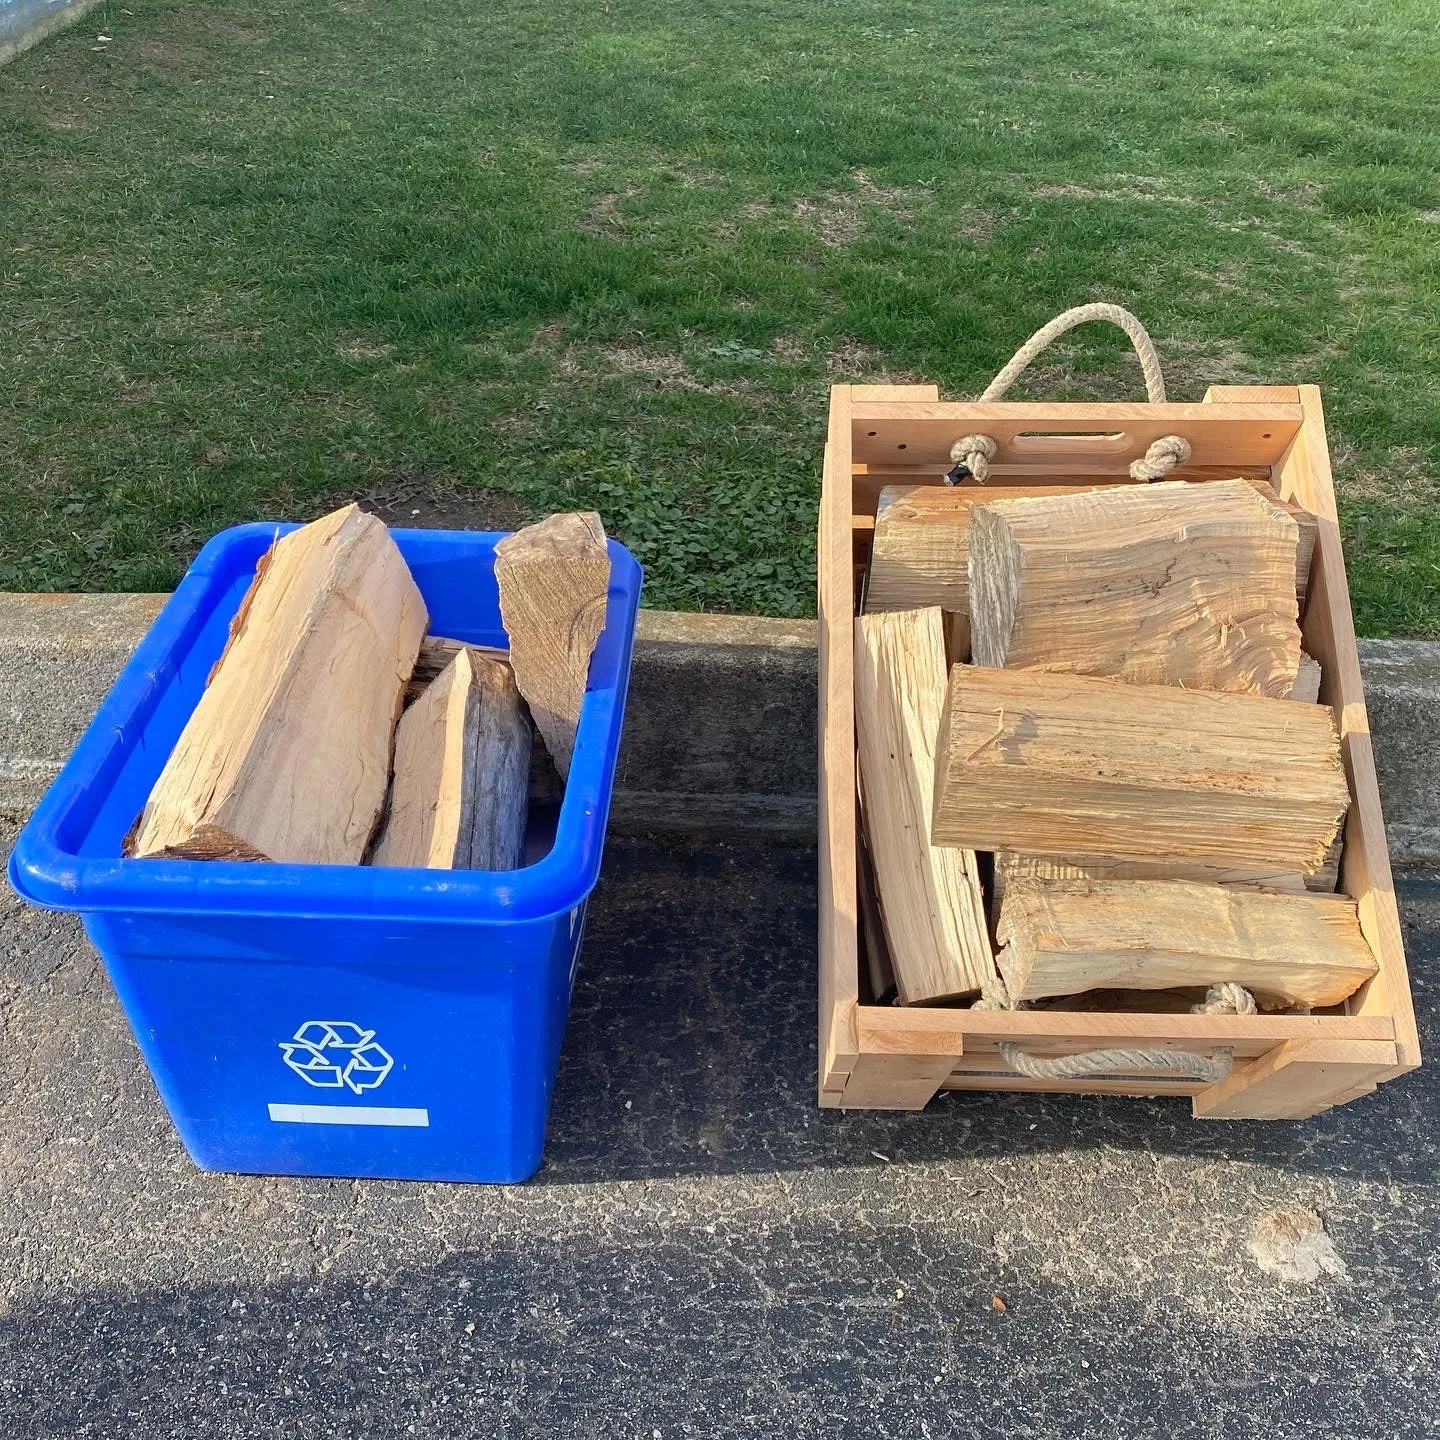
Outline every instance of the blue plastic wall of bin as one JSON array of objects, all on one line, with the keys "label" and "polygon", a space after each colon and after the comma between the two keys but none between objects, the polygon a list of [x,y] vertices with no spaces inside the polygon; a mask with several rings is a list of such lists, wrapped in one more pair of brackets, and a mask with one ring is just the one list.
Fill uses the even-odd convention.
[{"label": "blue plastic wall of bin", "polygon": [[[226,641],[229,625],[277,526],[251,525],[226,531],[207,544],[146,636],[17,842],[8,870],[16,891],[41,906],[79,912],[104,961],[188,1153],[204,1168],[261,1173],[511,1182],[526,1179],[538,1166],[589,893],[597,880],[616,766],[641,582],[639,564],[614,542],[606,624],[593,658],[555,842],[545,859],[506,873],[122,858],[122,843],[192,710]],[[505,644],[493,571],[494,533],[393,531],[430,611],[430,631],[475,643]]]}]

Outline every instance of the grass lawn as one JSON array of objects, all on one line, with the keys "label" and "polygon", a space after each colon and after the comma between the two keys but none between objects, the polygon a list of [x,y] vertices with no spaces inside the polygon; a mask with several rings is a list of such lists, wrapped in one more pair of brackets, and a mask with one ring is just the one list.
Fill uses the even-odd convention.
[{"label": "grass lawn", "polygon": [[[945,396],[973,395],[1032,329],[1069,304],[1106,297],[1134,308],[1158,337],[1175,399],[1198,399],[1208,382],[1317,382],[1325,387],[1362,632],[1440,634],[1440,0],[1063,0],[690,0],[489,0],[482,6],[423,0],[126,0],[0,69],[0,588],[168,588],[205,536],[242,518],[311,516],[342,499],[366,495],[391,518],[503,524],[556,507],[593,507],[647,565],[649,605],[802,614],[812,610],[814,514],[829,380],[937,380]],[[1140,379],[1122,336],[1089,326],[1053,350],[1019,396],[1138,399]]]}]

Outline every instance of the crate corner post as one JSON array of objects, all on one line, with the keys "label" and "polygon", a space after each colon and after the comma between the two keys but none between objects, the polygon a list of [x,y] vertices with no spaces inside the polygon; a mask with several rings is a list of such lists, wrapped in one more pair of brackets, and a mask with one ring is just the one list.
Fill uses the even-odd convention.
[{"label": "crate corner post", "polygon": [[1396,1044],[1388,1041],[1336,1039],[1288,1040],[1238,1068],[1226,1079],[1193,1095],[1192,1112],[1196,1119],[1306,1119],[1373,1091],[1378,1084],[1403,1072]]},{"label": "crate corner post", "polygon": [[891,1110],[922,1110],[948,1082],[964,1052],[963,1038],[944,1010],[857,1006],[858,1057],[839,1104],[842,1108]]},{"label": "crate corner post", "polygon": [[1397,1052],[1396,1075],[1420,1066],[1421,1054],[1388,849],[1344,559],[1320,387],[1302,384],[1297,390],[1302,426],[1276,467],[1276,487],[1283,497],[1294,499],[1317,517],[1318,533],[1309,594],[1303,624],[1306,647],[1322,666],[1321,701],[1332,706],[1340,735],[1342,758],[1353,801],[1345,825],[1340,886],[1357,899],[1361,928],[1379,964],[1378,973],[1346,1005],[1349,1015],[1390,1018]]},{"label": "crate corner post", "polygon": [[818,1102],[822,1108],[835,1108],[857,1062],[856,1019],[859,971],[854,783],[853,652],[854,579],[851,534],[851,386],[832,386],[817,540],[817,583],[819,707],[819,767]]}]

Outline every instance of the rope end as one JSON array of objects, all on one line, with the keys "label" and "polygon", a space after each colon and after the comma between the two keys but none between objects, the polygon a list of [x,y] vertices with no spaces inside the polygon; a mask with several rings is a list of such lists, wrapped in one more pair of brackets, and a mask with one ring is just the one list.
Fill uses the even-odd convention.
[{"label": "rope end", "polygon": [[1162,479],[1177,467],[1188,462],[1193,454],[1190,442],[1180,435],[1169,435],[1158,438],[1148,447],[1144,457],[1133,462],[1128,469],[1131,477],[1137,481],[1148,483]]},{"label": "rope end", "polygon": [[950,457],[956,466],[944,477],[947,484],[957,484],[968,476],[973,477],[977,484],[984,484],[988,481],[990,463],[999,451],[995,439],[983,434],[972,434],[961,437],[951,446]]}]

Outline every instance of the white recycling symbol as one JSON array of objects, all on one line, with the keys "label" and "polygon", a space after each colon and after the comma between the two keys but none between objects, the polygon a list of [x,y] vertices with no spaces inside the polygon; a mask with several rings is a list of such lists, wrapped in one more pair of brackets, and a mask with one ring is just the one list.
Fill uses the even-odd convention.
[{"label": "white recycling symbol", "polygon": [[375,1032],[352,1022],[312,1020],[302,1023],[290,1041],[279,1042],[285,1064],[310,1085],[322,1088],[348,1088],[358,1094],[377,1088],[386,1078],[394,1063],[392,1056],[374,1040]]}]

